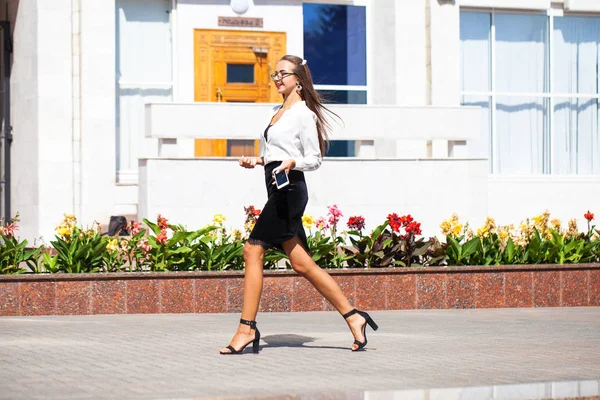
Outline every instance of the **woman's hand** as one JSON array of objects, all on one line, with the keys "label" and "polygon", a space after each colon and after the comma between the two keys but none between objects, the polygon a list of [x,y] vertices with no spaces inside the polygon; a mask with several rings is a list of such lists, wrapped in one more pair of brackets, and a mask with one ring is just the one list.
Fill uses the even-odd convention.
[{"label": "woman's hand", "polygon": [[260,158],[258,157],[246,157],[242,156],[239,160],[239,165],[245,168],[250,169],[255,168],[256,165],[260,165]]},{"label": "woman's hand", "polygon": [[292,169],[296,166],[296,162],[295,161],[290,159],[291,160],[287,160],[283,161],[279,167],[277,167],[277,170],[280,171],[286,170],[287,174],[289,174],[291,169]]}]

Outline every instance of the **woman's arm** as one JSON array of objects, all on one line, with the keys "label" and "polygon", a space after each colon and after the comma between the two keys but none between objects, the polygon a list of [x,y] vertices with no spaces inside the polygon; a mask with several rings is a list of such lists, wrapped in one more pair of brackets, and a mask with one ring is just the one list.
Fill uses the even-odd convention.
[{"label": "woman's arm", "polygon": [[322,162],[322,158],[317,128],[317,117],[313,112],[307,111],[302,117],[302,129],[300,133],[300,139],[303,149],[303,157],[296,159],[293,169],[303,171],[312,171],[318,169]]}]

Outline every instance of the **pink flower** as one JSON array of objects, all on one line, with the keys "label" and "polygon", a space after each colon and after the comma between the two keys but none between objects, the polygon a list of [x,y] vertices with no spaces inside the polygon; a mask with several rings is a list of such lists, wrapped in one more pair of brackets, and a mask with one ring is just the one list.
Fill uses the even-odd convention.
[{"label": "pink flower", "polygon": [[338,205],[333,205],[328,207],[328,213],[329,217],[328,220],[331,225],[335,226],[343,215],[341,211],[337,206]]},{"label": "pink flower", "polygon": [[137,247],[141,248],[144,253],[148,253],[152,248],[147,239],[145,239],[138,242]]},{"label": "pink flower", "polygon": [[132,224],[131,233],[133,236],[137,235],[140,231],[140,226],[141,226],[139,222],[135,221],[133,221]]},{"label": "pink flower", "polygon": [[318,229],[328,229],[329,227],[329,226],[326,220],[322,217],[320,217],[316,222],[315,224]]},{"label": "pink flower", "polygon": [[11,237],[13,237],[15,233],[15,231],[19,229],[19,228],[16,224],[12,223],[11,224],[7,224],[5,227],[1,228],[2,230],[1,232],[2,236]]}]

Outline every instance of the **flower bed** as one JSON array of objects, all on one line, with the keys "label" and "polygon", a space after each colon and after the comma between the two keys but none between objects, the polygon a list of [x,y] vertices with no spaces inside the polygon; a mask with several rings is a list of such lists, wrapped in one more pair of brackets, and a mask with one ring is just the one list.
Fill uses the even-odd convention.
[{"label": "flower bed", "polygon": [[[587,222],[587,232],[578,232],[576,220],[569,221],[568,228],[563,230],[560,220],[551,220],[549,211],[524,221],[518,230],[513,226],[497,226],[493,218],[487,218],[486,223],[475,232],[454,215],[440,224],[445,239],[442,243],[437,237],[423,238],[419,223],[409,215],[389,214],[384,222],[368,233],[364,233],[365,221],[361,216],[350,216],[344,230],[339,227],[343,213],[335,206],[331,206],[327,216],[316,219],[306,214],[303,219],[313,260],[322,268],[381,268],[386,267],[549,264],[600,263],[600,231],[590,224],[595,216],[589,211],[583,215]],[[180,271],[218,271],[243,269],[243,245],[256,220],[260,215],[260,211],[251,206],[245,208],[246,220],[243,232],[237,229],[230,230],[224,226],[225,216],[216,214],[212,223],[198,230],[189,231],[182,225],[169,224],[167,219],[159,215],[155,223],[145,219],[145,228],[136,220],[122,227],[121,236],[102,236],[97,223],[87,228],[77,226],[74,215],[66,215],[56,229],[57,234],[50,245],[26,251],[27,241],[20,242],[15,238],[18,216],[1,228],[0,269],[1,274],[42,273],[139,272]],[[271,249],[265,256],[266,269],[291,268],[283,252]]]},{"label": "flower bed", "polygon": [[[351,216],[343,230],[340,223],[343,212],[333,205],[326,216],[316,219],[306,214],[303,219],[313,260],[331,273],[356,307],[370,309],[576,306],[600,306],[600,233],[591,224],[595,216],[589,211],[583,215],[587,222],[587,232],[578,232],[575,221],[570,221],[566,230],[561,227],[560,221],[550,220],[548,212],[523,222],[518,230],[512,226],[497,226],[491,217],[475,232],[454,215],[440,225],[445,241],[422,237],[419,223],[409,215],[390,214],[384,222],[368,233],[364,233],[365,221],[361,216]],[[124,236],[109,237],[101,234],[97,224],[87,228],[77,226],[75,216],[67,215],[56,230],[57,235],[50,245],[27,250],[27,242],[16,240],[17,218],[0,228],[3,243],[0,247],[0,315],[94,314],[99,313],[238,312],[241,306],[243,287],[243,245],[261,211],[251,206],[245,209],[246,219],[244,231],[226,228],[224,216],[217,214],[211,224],[194,231],[170,223],[160,214],[155,223],[144,219],[145,227],[135,220],[123,229]],[[261,311],[307,311],[332,309],[309,283],[291,271],[284,254],[275,250],[267,251],[264,294]]]}]

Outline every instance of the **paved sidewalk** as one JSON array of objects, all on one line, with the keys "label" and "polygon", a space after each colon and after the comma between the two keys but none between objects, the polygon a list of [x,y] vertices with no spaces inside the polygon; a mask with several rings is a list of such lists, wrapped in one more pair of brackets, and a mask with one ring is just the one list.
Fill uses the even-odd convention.
[{"label": "paved sidewalk", "polygon": [[350,353],[352,338],[342,318],[333,312],[287,313],[261,313],[257,324],[263,335],[260,355],[220,356],[217,349],[227,344],[237,326],[238,314],[123,315],[44,317],[0,317],[0,399],[173,399],[237,396],[264,396],[301,394],[307,396],[334,391],[348,393],[365,390],[399,390],[491,385],[513,383],[600,379],[600,308],[582,308],[376,311],[371,313],[380,327],[378,332],[368,331],[368,352]]}]

